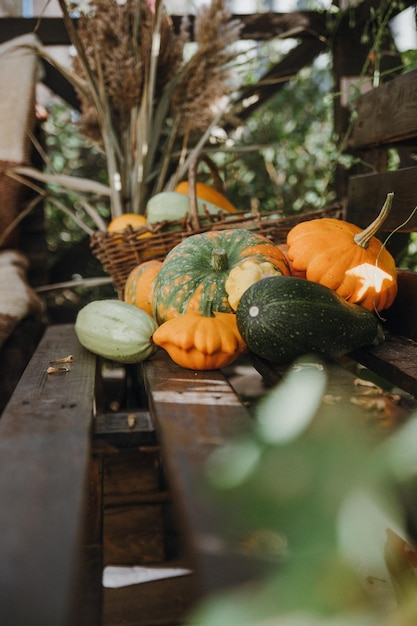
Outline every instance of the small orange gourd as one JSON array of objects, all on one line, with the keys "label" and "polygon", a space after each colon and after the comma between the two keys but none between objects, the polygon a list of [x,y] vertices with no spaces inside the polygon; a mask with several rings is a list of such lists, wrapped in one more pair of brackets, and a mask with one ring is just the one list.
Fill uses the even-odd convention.
[{"label": "small orange gourd", "polygon": [[371,311],[379,311],[389,308],[397,295],[397,276],[395,260],[375,235],[385,220],[391,208],[393,196],[392,192],[387,197],[378,217],[364,230],[346,221],[329,218],[322,218],[299,223],[290,230],[287,236],[288,257],[294,271],[305,272],[308,280],[322,284],[334,290],[349,302],[357,304]]},{"label": "small orange gourd", "polygon": [[153,290],[156,278],[162,266],[162,261],[156,259],[152,259],[141,263],[131,270],[126,281],[124,291],[124,301],[130,304],[132,304],[145,311],[153,317],[153,308],[152,304],[153,294]]},{"label": "small orange gourd", "polygon": [[209,370],[222,368],[232,363],[238,356],[246,351],[247,347],[238,330],[236,322],[236,315],[232,313],[211,312],[211,301],[204,301],[202,310],[185,313],[169,320],[161,324],[154,333],[152,339],[155,345],[163,348],[170,356],[174,362],[185,368],[199,370]]},{"label": "small orange gourd", "polygon": [[[140,228],[146,226],[146,220],[145,216],[139,214],[129,213],[124,213],[118,216],[117,216],[111,220],[107,227],[107,232],[121,232],[129,226],[133,228]],[[144,235],[151,236],[150,231],[149,233],[145,232]]]}]

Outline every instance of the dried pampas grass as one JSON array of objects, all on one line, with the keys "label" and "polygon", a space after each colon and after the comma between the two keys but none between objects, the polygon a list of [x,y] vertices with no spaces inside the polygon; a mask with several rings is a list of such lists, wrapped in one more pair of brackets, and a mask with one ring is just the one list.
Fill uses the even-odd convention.
[{"label": "dried pampas grass", "polygon": [[[94,0],[84,5],[69,6],[66,0],[58,0],[62,10],[64,22],[75,52],[71,71],[54,63],[75,88],[81,104],[80,131],[102,149],[106,159],[111,214],[112,218],[126,212],[145,213],[147,198],[159,191],[173,188],[178,180],[186,175],[188,166],[203,150],[214,128],[231,119],[230,95],[237,88],[233,69],[236,53],[234,46],[240,35],[240,23],[232,18],[226,7],[226,0],[213,0],[198,10],[194,22],[193,55],[187,60],[186,45],[190,40],[190,21],[185,17],[177,31],[161,0]],[[42,46],[39,53],[49,61],[55,62]],[[71,17],[73,8],[79,16],[76,22]]]}]

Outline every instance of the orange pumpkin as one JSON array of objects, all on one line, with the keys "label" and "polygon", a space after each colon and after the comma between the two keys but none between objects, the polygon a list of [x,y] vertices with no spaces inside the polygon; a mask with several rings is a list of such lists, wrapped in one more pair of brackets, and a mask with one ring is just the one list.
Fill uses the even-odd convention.
[{"label": "orange pumpkin", "polygon": [[237,327],[236,315],[232,313],[211,312],[211,301],[204,301],[202,305],[202,311],[193,311],[180,315],[165,322],[157,328],[152,337],[154,344],[159,346],[166,350],[174,362],[181,366],[189,369],[208,370],[222,368],[232,363],[238,356],[246,351],[247,347],[241,336]]},{"label": "orange pumpkin", "polygon": [[124,301],[134,305],[143,310],[152,316],[153,314],[152,300],[155,281],[162,265],[162,261],[154,259],[143,262],[136,266],[129,274],[125,284],[124,293]]},{"label": "orange pumpkin", "polygon": [[117,216],[111,220],[107,227],[107,232],[117,232],[122,231],[129,225],[133,228],[138,228],[142,227],[146,225],[146,220],[145,216],[137,214],[131,213],[124,213],[124,214]]},{"label": "orange pumpkin", "polygon": [[278,249],[279,248],[286,258],[289,269],[290,275],[293,276],[301,278],[306,278],[306,274],[305,270],[299,271],[295,270],[291,261],[288,256],[288,247],[287,243],[281,243],[277,244]]},{"label": "orange pumpkin", "polygon": [[[124,213],[124,214],[117,216],[111,220],[107,227],[107,232],[114,233],[122,232],[129,226],[134,229],[141,228],[145,227],[147,224],[146,217],[143,215],[131,213]],[[151,237],[153,234],[149,231],[145,231],[137,236],[140,238]]]},{"label": "orange pumpkin", "polygon": [[[196,197],[211,203],[227,212],[232,213],[237,212],[236,208],[223,194],[213,187],[201,182],[196,182]],[[188,194],[189,192],[189,181],[182,181],[176,186],[175,190],[177,193]]]},{"label": "orange pumpkin", "polygon": [[358,304],[371,311],[381,311],[392,305],[397,293],[397,276],[395,260],[375,235],[385,220],[391,208],[393,194],[389,194],[378,217],[364,230],[346,221],[329,218],[322,218],[299,223],[290,230],[287,236],[288,257],[295,271],[306,271],[306,279],[328,286],[350,302]]}]

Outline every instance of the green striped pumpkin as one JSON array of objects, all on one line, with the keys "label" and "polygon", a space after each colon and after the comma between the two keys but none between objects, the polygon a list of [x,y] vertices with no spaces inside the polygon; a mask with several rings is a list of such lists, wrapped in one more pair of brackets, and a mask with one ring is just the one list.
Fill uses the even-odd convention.
[{"label": "green striped pumpkin", "polygon": [[228,229],[221,231],[211,231],[190,236],[175,246],[168,254],[156,278],[153,295],[153,306],[154,316],[159,324],[186,312],[201,310],[203,300],[212,300],[212,311],[232,312],[224,284],[232,268],[248,259],[262,262],[269,261],[284,275],[289,275],[289,270],[284,253],[268,239],[260,234],[242,229]]}]

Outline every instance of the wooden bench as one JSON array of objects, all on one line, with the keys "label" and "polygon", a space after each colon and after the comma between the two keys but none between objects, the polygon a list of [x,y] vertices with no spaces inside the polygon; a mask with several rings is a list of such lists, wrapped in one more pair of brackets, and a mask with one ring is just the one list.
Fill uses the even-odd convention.
[{"label": "wooden bench", "polygon": [[[0,488],[2,503],[0,511],[0,536],[1,550],[0,587],[2,621],[15,626],[36,622],[48,625],[84,623],[79,619],[81,594],[75,592],[82,590],[82,538],[86,528],[88,481],[91,458],[91,434],[95,387],[95,358],[80,347],[73,332],[69,333],[59,326],[47,331],[37,348],[0,420],[0,441],[1,453]],[[53,376],[46,373],[51,361],[69,354],[74,355],[75,366],[71,372],[62,372]]]},{"label": "wooden bench", "polygon": [[[32,624],[35,615],[44,626],[73,625],[160,624],[177,623],[200,598],[251,579],[257,576],[258,563],[241,547],[231,528],[225,528],[220,514],[209,506],[198,485],[206,460],[212,451],[237,433],[251,427],[251,415],[222,371],[196,372],[178,367],[161,351],[142,366],[149,399],[149,413],[146,407],[112,415],[96,411],[96,389],[102,385],[96,358],[78,345],[72,325],[49,326],[0,421],[1,473],[0,552],[2,556],[0,593],[2,614],[10,626]],[[100,587],[104,565],[171,565],[166,553],[166,532],[163,512],[171,503],[176,517],[175,527],[180,534],[181,563],[193,571],[193,575],[173,583],[153,583],[159,601],[156,621],[146,621],[152,616],[140,615],[140,610],[149,610],[149,584],[112,591]],[[350,404],[352,416],[388,431],[417,407],[415,400],[407,395],[395,407],[395,416],[385,421],[383,414]],[[347,403],[354,392],[354,372],[335,363],[329,370],[328,393]],[[383,361],[400,374],[397,350],[404,349],[404,340],[391,338]],[[69,370],[48,374],[49,361],[72,353],[75,358]],[[413,342],[406,346],[408,355],[416,362],[417,347]],[[162,469],[167,485],[160,479]]]},{"label": "wooden bench", "polygon": [[[147,406],[109,414],[99,402],[105,396],[99,360],[80,346],[72,325],[48,326],[0,420],[1,473],[0,490],[3,504],[0,514],[0,582],[1,616],[10,626],[32,624],[35,619],[44,626],[102,624],[103,595],[101,585],[102,570],[105,565],[163,564],[166,559],[166,530],[163,526],[163,510],[167,502],[167,493],[161,482],[158,447]],[[147,384],[151,389],[151,415],[169,417],[163,423],[177,426],[176,453],[170,462],[185,469],[184,477],[193,469],[189,459],[194,455],[189,436],[193,422],[192,440],[196,437],[196,459],[226,432],[218,417],[223,418],[231,435],[249,417],[247,413],[221,372],[197,373],[180,369],[161,353],[145,366]],[[186,514],[191,516],[187,523],[198,528],[199,511],[193,513],[191,484],[178,499],[188,501]],[[53,363],[69,355],[74,359],[69,363]],[[194,422],[194,416],[200,412],[201,422]],[[180,437],[188,433],[180,450]],[[188,591],[183,603],[188,606]],[[168,405],[163,397],[172,399]]]},{"label": "wooden bench", "polygon": [[[225,529],[218,512],[210,506],[199,489],[199,479],[209,453],[236,433],[251,427],[251,412],[233,387],[231,378],[221,371],[197,372],[177,367],[161,350],[141,367],[142,384],[133,390],[139,400],[121,411],[111,412],[104,402],[109,381],[97,359],[79,346],[72,324],[48,327],[0,420],[0,556],[0,615],[7,626],[28,626],[38,622],[43,626],[151,624],[144,589],[103,591],[100,578],[105,564],[159,564],[167,561],[167,533],[180,534],[181,558],[194,571],[181,588],[165,585],[152,624],[180,623],[188,609],[204,596],[257,576],[258,565],[233,539],[233,529]],[[351,148],[376,170],[350,177],[346,218],[364,226],[376,215],[388,191],[395,191],[393,212],[386,228],[390,231],[405,221],[417,202],[417,169],[408,160],[417,138],[417,72],[411,72],[363,96],[358,105],[359,116],[351,140]],[[374,348],[361,350],[329,368],[329,394],[342,398],[352,415],[388,430],[409,416],[416,409],[417,385],[417,273],[400,272],[398,300],[386,314],[387,341]],[[393,408],[390,419],[351,403],[352,383],[358,372],[354,363],[359,363],[400,391],[400,400]],[[381,155],[397,147],[406,167],[384,172]],[[267,385],[276,384],[281,373],[256,361]],[[48,373],[48,367],[68,367],[64,364],[50,363],[68,355],[75,357],[66,370]],[[417,230],[416,216],[399,230],[409,232]],[[166,522],[172,504],[176,517],[175,525]],[[389,101],[379,117],[370,114]],[[416,518],[410,519],[410,528],[416,538]]]}]

